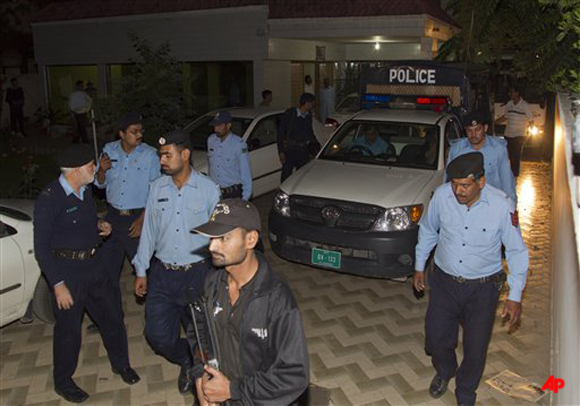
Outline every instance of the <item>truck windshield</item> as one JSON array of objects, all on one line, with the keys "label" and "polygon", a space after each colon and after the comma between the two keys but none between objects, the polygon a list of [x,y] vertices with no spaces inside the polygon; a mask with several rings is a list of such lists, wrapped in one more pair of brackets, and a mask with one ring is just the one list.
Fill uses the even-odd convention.
[{"label": "truck windshield", "polygon": [[353,121],[342,126],[325,148],[319,159],[323,159],[350,162],[365,163],[378,165],[408,167],[424,169],[436,169],[439,149],[439,130],[437,126],[417,123],[387,122]]}]

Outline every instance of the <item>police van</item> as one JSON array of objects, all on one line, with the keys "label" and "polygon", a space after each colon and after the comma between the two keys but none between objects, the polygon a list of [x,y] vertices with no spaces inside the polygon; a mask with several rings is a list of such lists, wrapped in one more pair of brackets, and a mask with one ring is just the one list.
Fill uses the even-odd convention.
[{"label": "police van", "polygon": [[455,67],[446,67],[444,72],[433,63],[419,64],[407,64],[372,68],[362,72],[360,97],[361,109],[342,124],[323,147],[317,157],[295,173],[279,187],[269,218],[269,237],[273,251],[281,257],[291,261],[341,272],[375,277],[396,278],[412,275],[414,271],[414,252],[418,234],[418,224],[434,191],[444,180],[445,159],[449,145],[461,136],[460,116],[478,104],[489,102],[484,93],[474,87],[462,70]]}]

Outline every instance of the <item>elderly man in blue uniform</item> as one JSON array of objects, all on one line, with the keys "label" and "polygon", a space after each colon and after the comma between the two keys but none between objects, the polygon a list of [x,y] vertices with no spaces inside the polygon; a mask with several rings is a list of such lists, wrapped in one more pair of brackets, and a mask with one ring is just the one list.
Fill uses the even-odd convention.
[{"label": "elderly man in blue uniform", "polygon": [[203,287],[205,276],[211,264],[207,260],[209,238],[200,235],[189,233],[191,229],[207,222],[220,197],[219,188],[213,181],[194,171],[191,165],[191,146],[189,134],[176,130],[158,139],[161,170],[165,174],[152,182],[146,206],[144,223],[136,256],[132,262],[136,269],[135,294],[140,297],[147,295],[145,306],[145,336],[154,350],[165,357],[171,362],[181,366],[178,382],[178,389],[183,395],[194,389],[191,354],[186,340],[180,337],[182,322],[187,323],[192,321],[187,311],[186,289],[190,286]]},{"label": "elderly man in blue uniform", "polygon": [[[224,199],[217,205],[209,222],[196,228],[195,232],[211,237],[210,249],[215,270],[208,275],[205,285],[205,306],[196,306],[201,312],[206,311],[205,317],[197,312],[199,340],[206,343],[219,364],[219,369],[205,364],[205,374],[198,373],[198,396],[201,402],[226,402],[230,405],[290,405],[307,388],[309,380],[308,350],[299,309],[288,284],[277,275],[263,255],[255,251],[261,227],[259,212],[253,204],[239,199]],[[215,332],[215,339],[211,340],[208,328]]]},{"label": "elderly man in blue uniform", "polygon": [[104,248],[105,255],[110,264],[108,270],[120,299],[119,278],[125,255],[132,259],[136,254],[144,219],[144,210],[149,190],[149,183],[161,175],[157,152],[154,148],[142,142],[143,130],[141,116],[136,113],[128,113],[119,120],[118,127],[119,140],[109,143],[104,146],[94,184],[100,189],[105,188],[108,207],[106,219],[113,227],[113,233]]},{"label": "elderly man in blue uniform", "polygon": [[231,132],[232,120],[231,114],[227,111],[218,112],[215,117],[210,123],[213,127],[215,132],[209,137],[207,142],[209,177],[220,187],[222,198],[234,198],[238,197],[248,201],[252,194],[252,178],[247,144],[243,139]]},{"label": "elderly man in blue uniform", "polygon": [[[505,279],[505,274],[502,267],[501,245],[505,245],[505,253],[510,273],[507,278],[510,291],[502,313],[505,321],[509,320],[510,331],[516,331],[520,321],[522,292],[525,286],[528,266],[528,252],[517,223],[512,220],[513,204],[503,191],[486,184],[483,155],[478,151],[456,157],[447,167],[447,175],[452,180],[436,189],[425,216],[421,219],[418,244],[416,248],[416,271],[413,282],[415,289],[422,292],[425,288],[425,265],[432,250],[436,246],[434,257],[434,271],[429,274],[430,295],[425,325],[426,341],[426,351],[431,357],[436,372],[429,389],[431,396],[437,398],[443,395],[451,378],[456,377],[456,398],[459,405],[475,405],[476,391],[483,373],[498,301]],[[460,323],[463,328],[463,345],[464,351],[462,363],[458,366],[455,352],[458,340],[458,330]]]},{"label": "elderly man in blue uniform", "polygon": [[139,381],[139,377],[129,364],[127,338],[120,302],[108,300],[112,288],[110,280],[107,276],[101,250],[101,237],[107,237],[111,232],[111,225],[105,221],[99,220],[89,184],[93,182],[95,170],[93,150],[90,146],[77,144],[69,147],[59,155],[59,161],[62,174],[42,191],[36,202],[34,217],[34,246],[37,260],[52,289],[55,302],[55,320],[53,344],[54,382],[56,392],[68,401],[80,403],[90,396],[75,384],[72,378],[77,366],[81,342],[81,325],[85,309],[101,327],[101,333],[114,373],[119,374],[126,383],[133,384]]},{"label": "elderly man in blue uniform", "polygon": [[364,134],[364,136],[360,136],[353,141],[349,148],[353,152],[358,150],[363,156],[384,156],[395,155],[394,147],[380,136],[380,131],[376,125],[371,125],[366,127]]},{"label": "elderly man in blue uniform", "polygon": [[485,168],[485,176],[487,184],[503,191],[516,205],[517,201],[515,180],[511,170],[509,161],[506,141],[500,138],[487,135],[488,126],[485,116],[482,112],[477,111],[467,115],[464,120],[464,127],[468,138],[461,138],[450,146],[448,157],[448,163],[457,157],[464,154],[477,151],[481,152],[484,156]]},{"label": "elderly man in blue uniform", "polygon": [[280,122],[277,137],[277,144],[280,161],[282,165],[281,180],[282,182],[290,176],[295,168],[297,170],[308,162],[312,153],[312,147],[319,144],[314,133],[312,121],[312,109],[314,108],[316,97],[310,93],[304,93],[300,96],[299,107],[286,110]]}]

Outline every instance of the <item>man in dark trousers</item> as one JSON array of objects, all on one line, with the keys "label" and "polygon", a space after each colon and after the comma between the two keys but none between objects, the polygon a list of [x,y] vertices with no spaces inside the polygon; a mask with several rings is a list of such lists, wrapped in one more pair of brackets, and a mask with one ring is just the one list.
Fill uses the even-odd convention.
[{"label": "man in dark trousers", "polygon": [[312,110],[315,104],[315,96],[309,93],[305,93],[300,96],[299,107],[287,109],[281,120],[277,136],[277,144],[280,161],[282,165],[281,182],[288,178],[292,173],[294,169],[298,169],[306,164],[315,151],[312,150],[320,146],[319,145],[313,130],[312,119]]},{"label": "man in dark trousers", "polygon": [[[482,152],[471,152],[455,158],[447,167],[447,174],[451,181],[437,188],[432,198],[427,211],[420,223],[418,244],[416,248],[416,270],[413,282],[415,290],[425,291],[425,265],[435,245],[434,270],[429,276],[430,294],[425,323],[426,351],[431,357],[436,374],[430,385],[429,392],[436,399],[445,393],[450,379],[456,377],[456,398],[459,405],[475,405],[476,391],[485,367],[486,357],[500,292],[506,279],[502,264],[501,245],[505,245],[505,254],[510,273],[507,277],[510,290],[503,312],[503,317],[509,321],[511,332],[516,330],[520,322],[522,292],[526,283],[528,264],[528,252],[517,223],[513,217],[513,202],[504,192],[487,184],[484,174],[484,160]],[[463,345],[464,351],[462,363],[458,367],[456,351],[460,323],[463,329]]]},{"label": "man in dark trousers", "polygon": [[[107,242],[104,248],[106,258],[109,263],[108,270],[120,301],[119,279],[122,266],[126,254],[131,261],[136,254],[143,223],[150,182],[161,176],[159,160],[156,149],[142,142],[143,136],[143,127],[140,113],[128,113],[119,120],[118,129],[119,140],[108,143],[104,146],[94,184],[99,188],[106,188],[106,195],[108,206],[106,220],[114,227],[111,237]],[[88,328],[94,332],[97,328],[93,325]]]},{"label": "man in dark trousers", "polygon": [[[212,239],[209,247],[215,269],[207,275],[203,296],[206,308],[198,307],[196,318],[199,331],[199,340],[207,345],[201,345],[218,361],[219,370],[214,366],[204,365],[205,373],[197,379],[198,397],[202,404],[227,402],[231,405],[289,405],[306,390],[309,380],[309,361],[306,341],[299,309],[288,284],[273,271],[263,255],[255,250],[261,227],[260,214],[253,204],[240,199],[223,199],[216,207],[209,221],[193,230]],[[214,331],[214,347],[210,347],[208,327]]]},{"label": "man in dark trousers", "polygon": [[98,219],[96,208],[89,185],[94,179],[95,167],[93,149],[85,145],[74,145],[63,151],[59,157],[61,176],[46,187],[37,198],[34,215],[34,245],[37,260],[52,289],[55,301],[55,321],[53,347],[55,391],[69,402],[81,403],[89,397],[87,393],[76,385],[72,378],[77,366],[81,342],[81,325],[85,309],[101,328],[101,335],[113,369],[127,384],[134,384],[140,379],[129,363],[126,331],[119,302],[108,300],[112,287],[106,271],[100,248],[102,237],[107,237],[112,231],[110,224]]},{"label": "man in dark trousers", "polygon": [[23,89],[19,85],[17,78],[13,78],[11,81],[11,87],[6,90],[6,101],[9,105],[10,109],[10,119],[11,133],[25,136],[24,127],[24,119],[23,108],[25,99]]},{"label": "man in dark trousers", "polygon": [[191,368],[193,364],[187,341],[181,337],[181,325],[191,323],[185,293],[189,286],[201,288],[210,265],[207,259],[209,238],[189,232],[207,221],[219,199],[220,194],[218,186],[204,175],[193,170],[191,159],[192,148],[189,133],[177,130],[159,138],[160,165],[164,174],[151,183],[145,211],[145,217],[137,252],[132,262],[136,269],[135,294],[140,297],[147,295],[145,306],[145,336],[153,349],[173,363],[181,366],[178,382],[178,392],[185,394],[195,389]]}]

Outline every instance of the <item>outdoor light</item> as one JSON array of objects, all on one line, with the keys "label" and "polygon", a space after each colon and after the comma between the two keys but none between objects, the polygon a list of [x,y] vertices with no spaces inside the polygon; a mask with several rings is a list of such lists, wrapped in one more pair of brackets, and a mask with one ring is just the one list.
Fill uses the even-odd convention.
[{"label": "outdoor light", "polygon": [[531,136],[535,136],[539,134],[540,131],[539,130],[537,126],[533,125],[529,127],[528,131]]},{"label": "outdoor light", "polygon": [[375,44],[375,50],[379,50],[380,48],[380,44],[381,43],[377,42]]}]

